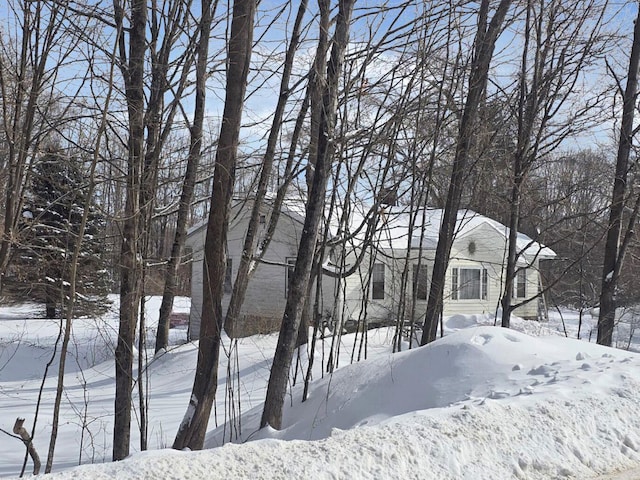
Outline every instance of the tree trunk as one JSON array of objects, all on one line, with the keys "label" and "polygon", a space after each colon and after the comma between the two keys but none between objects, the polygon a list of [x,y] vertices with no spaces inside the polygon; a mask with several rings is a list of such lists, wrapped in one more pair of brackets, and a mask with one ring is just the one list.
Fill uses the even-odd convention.
[{"label": "tree trunk", "polygon": [[496,41],[501,30],[504,19],[512,1],[508,0],[501,0],[492,19],[488,23],[488,17],[490,0],[482,0],[479,13],[478,31],[476,35],[474,50],[475,53],[469,83],[469,89],[461,121],[451,177],[437,245],[421,343],[422,345],[435,341],[438,321],[442,313],[444,287],[451,248],[455,233],[458,212],[474,131],[478,110],[487,85],[488,72]]},{"label": "tree trunk", "polygon": [[300,30],[303,18],[307,8],[308,0],[301,0],[299,7],[285,60],[278,101],[268,139],[258,184],[256,188],[256,194],[253,200],[252,209],[244,242],[241,259],[229,304],[225,321],[227,326],[233,326],[238,319],[252,272],[251,266],[253,261],[257,240],[257,227],[259,223],[260,208],[267,192],[268,183],[275,156],[275,151],[281,128],[285,107],[290,95],[289,81],[293,67],[294,59],[300,40]]},{"label": "tree trunk", "polygon": [[513,309],[512,304],[512,293],[514,290],[514,281],[516,273],[517,255],[516,247],[520,216],[521,181],[517,177],[512,188],[510,207],[509,234],[507,252],[505,275],[505,285],[501,302],[502,312],[501,327],[510,328],[510,316]]},{"label": "tree trunk", "polygon": [[75,243],[69,273],[69,292],[67,304],[65,310],[65,319],[63,341],[60,352],[57,382],[53,413],[52,427],[45,469],[45,473],[51,473],[58,433],[60,408],[64,387],[64,374],[74,314],[77,287],[78,265],[82,250],[82,245],[91,209],[89,208],[95,188],[95,172],[98,162],[102,137],[106,128],[107,113],[110,102],[113,85],[113,64],[111,64],[109,89],[105,104],[105,108],[97,135],[92,162],[90,167],[88,188],[81,221]]},{"label": "tree trunk", "polygon": [[205,107],[208,52],[212,18],[217,0],[213,6],[213,0],[202,0],[202,16],[200,22],[200,35],[197,54],[196,77],[196,91],[193,123],[190,129],[190,143],[186,169],[183,186],[178,208],[175,236],[166,270],[164,290],[160,309],[155,349],[156,353],[168,346],[169,326],[169,319],[175,296],[178,271],[182,260],[182,255],[187,233],[187,224],[201,156],[203,129]]},{"label": "tree trunk", "polygon": [[252,47],[256,0],[234,0],[229,46],[225,104],[214,169],[213,190],[204,253],[203,305],[198,358],[194,383],[188,409],[177,433],[173,448],[182,449],[187,447],[193,450],[202,448],[217,387],[220,340],[223,322],[221,305],[226,266],[225,255],[230,204],[233,189],[238,142]]},{"label": "tree trunk", "polygon": [[144,157],[144,66],[146,46],[146,29],[147,7],[145,0],[133,0],[131,7],[131,26],[129,30],[129,57],[128,68],[123,67],[125,78],[129,125],[127,184],[125,215],[122,237],[121,258],[120,311],[118,337],[115,353],[115,370],[116,382],[113,445],[113,460],[121,460],[129,455],[133,378],[133,357],[135,337],[141,291],[141,265],[138,257],[140,250],[139,239],[141,215],[140,205],[141,173]]},{"label": "tree trunk", "polygon": [[622,218],[625,205],[625,198],[627,190],[627,173],[629,169],[629,158],[632,145],[633,126],[635,107],[637,99],[638,71],[640,64],[640,6],[634,28],[634,33],[628,72],[627,83],[624,95],[620,134],[607,235],[604,253],[597,340],[598,344],[612,346],[616,306],[615,293],[622,264],[624,257],[625,249],[620,248],[620,241],[622,226]]},{"label": "tree trunk", "polygon": [[531,1],[527,5],[524,45],[523,50],[519,83],[518,102],[518,136],[516,150],[513,162],[513,183],[510,202],[509,231],[505,272],[505,284],[501,301],[502,311],[501,327],[510,328],[510,317],[512,310],[512,298],[514,281],[516,272],[517,252],[517,235],[519,227],[521,200],[521,189],[524,177],[524,170],[525,156],[529,147],[531,131],[533,127],[533,108],[530,103],[537,93],[537,70],[534,74],[534,85],[528,98],[527,93],[527,64],[531,32]]},{"label": "tree trunk", "polygon": [[13,431],[14,434],[19,435],[23,442],[27,448],[27,452],[32,459],[34,465],[33,472],[34,476],[39,474],[41,466],[41,462],[36,450],[33,444],[31,436],[23,425],[25,420],[24,418],[17,418],[14,424]]},{"label": "tree trunk", "polygon": [[279,337],[269,380],[261,424],[261,428],[269,425],[278,430],[282,426],[282,412],[289,374],[296,342],[313,262],[320,221],[324,209],[327,181],[334,149],[334,144],[332,138],[334,134],[339,82],[344,61],[344,56],[348,40],[352,11],[355,0],[345,0],[340,2],[337,17],[331,58],[325,68],[330,5],[329,0],[320,0],[320,37],[318,50],[316,54],[316,87],[322,98],[322,104],[316,104],[314,108],[321,108],[320,122],[317,130],[312,131],[312,135],[317,135],[317,154],[314,164],[315,169],[307,203],[307,209],[290,290],[288,294]]},{"label": "tree trunk", "polygon": [[[526,16],[523,33],[523,47],[517,86],[516,104],[511,109],[516,112],[517,128],[517,143],[514,154],[512,174],[512,187],[510,203],[509,242],[505,273],[505,287],[502,294],[502,327],[510,327],[510,314],[519,304],[513,305],[514,287],[519,255],[516,245],[520,221],[525,182],[535,165],[541,163],[569,132],[576,133],[582,129],[589,116],[587,112],[576,109],[566,118],[560,119],[558,114],[574,95],[585,95],[580,89],[578,80],[601,53],[601,47],[607,40],[601,32],[607,6],[598,4],[587,4],[584,8],[564,10],[571,3],[564,0],[541,2],[527,0],[526,5]],[[533,295],[523,301],[528,302],[539,296]]]}]

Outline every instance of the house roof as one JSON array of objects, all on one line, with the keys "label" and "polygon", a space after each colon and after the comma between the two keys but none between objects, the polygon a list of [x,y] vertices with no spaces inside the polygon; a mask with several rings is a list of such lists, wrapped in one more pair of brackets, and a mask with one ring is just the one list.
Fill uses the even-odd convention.
[{"label": "house roof", "polygon": [[[375,239],[379,248],[387,250],[401,250],[407,248],[409,236],[411,237],[410,248],[417,249],[421,246],[425,250],[436,250],[443,209],[425,208],[412,210],[407,206],[385,206],[380,213],[376,228]],[[459,210],[454,242],[477,232],[482,227],[491,228],[506,246],[510,229],[501,223],[471,210]],[[557,256],[553,250],[519,232],[517,236],[517,252],[532,260],[552,259]],[[364,238],[366,228],[360,228],[371,217],[372,207],[361,204],[351,206],[349,214],[348,228],[358,241]],[[299,197],[284,199],[281,213],[302,224],[305,216],[305,202]],[[339,225],[339,219],[343,212],[336,208],[330,221],[330,228],[332,235],[337,235],[345,229]],[[206,221],[189,228],[188,237],[206,226]],[[248,200],[245,198],[233,198],[232,207],[237,207]],[[264,203],[271,204],[275,198],[268,195]]]},{"label": "house roof", "polygon": [[[304,200],[298,197],[292,198],[286,197],[281,208],[281,213],[303,225],[305,216],[305,204]],[[244,204],[252,201],[252,199],[245,196],[243,197],[233,197],[231,201],[231,211],[236,210]],[[207,227],[208,220],[206,219],[190,227],[187,231],[187,237],[191,237],[196,233]],[[271,206],[275,200],[275,194],[268,193],[264,201],[266,206]],[[230,221],[233,222],[233,216]]]},{"label": "house roof", "polygon": [[[443,213],[443,209],[426,208],[410,211],[408,207],[384,207],[377,225],[376,239],[379,248],[390,250],[399,250],[406,249],[408,244],[413,249],[436,250]],[[486,226],[496,233],[506,243],[508,239],[510,229],[501,223],[471,210],[460,210],[458,214],[455,238],[457,240],[475,234],[481,226]],[[517,233],[517,245],[518,253],[523,254],[528,258],[547,259],[555,258],[556,254],[553,250],[535,241],[523,233]],[[355,218],[351,225],[356,225],[365,217],[360,215],[360,219]]]}]

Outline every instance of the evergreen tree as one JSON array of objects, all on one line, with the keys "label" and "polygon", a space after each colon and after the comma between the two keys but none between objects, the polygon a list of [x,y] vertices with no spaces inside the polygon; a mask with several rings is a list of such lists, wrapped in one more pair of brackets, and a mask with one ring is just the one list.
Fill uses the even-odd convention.
[{"label": "evergreen tree", "polygon": [[76,284],[75,312],[81,314],[104,311],[108,304],[106,297],[110,283],[100,236],[105,227],[105,219],[97,210],[91,200],[86,198],[86,189],[79,159],[65,157],[60,150],[51,149],[34,164],[24,208],[19,248],[13,261],[16,272],[14,293],[46,304],[46,318],[55,318],[56,314],[62,314],[70,301],[69,293],[71,264],[83,214],[85,208],[91,208],[81,245]]}]

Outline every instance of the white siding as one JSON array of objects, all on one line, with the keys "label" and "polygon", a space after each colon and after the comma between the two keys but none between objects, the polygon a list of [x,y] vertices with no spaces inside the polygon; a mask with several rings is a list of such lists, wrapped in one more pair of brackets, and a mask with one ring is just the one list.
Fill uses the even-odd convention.
[{"label": "white siding", "polygon": [[[504,273],[503,268],[506,249],[506,238],[489,225],[481,225],[468,234],[454,241],[450,262],[445,281],[443,314],[447,316],[455,314],[493,314],[497,312],[502,294]],[[402,272],[405,266],[406,250],[394,250],[378,254],[372,262],[385,264],[385,298],[381,300],[372,300],[370,289],[367,296],[367,284],[370,280],[369,267],[371,260],[370,255],[365,255],[360,266],[355,273],[345,280],[345,315],[347,319],[362,320],[365,316],[369,324],[391,322],[398,318],[402,288]],[[456,300],[451,297],[452,268],[470,268],[487,269],[487,297],[483,299]],[[405,294],[407,299],[404,309],[404,320],[410,319],[412,298],[413,264],[417,264],[418,250],[412,250],[407,271]],[[527,296],[531,297],[538,292],[537,262],[527,269]],[[537,300],[516,309],[515,315],[531,318],[537,317]],[[422,323],[426,309],[427,300],[416,299],[413,320]],[[427,266],[429,281],[432,275],[434,254],[434,250],[423,250],[421,264]],[[354,264],[358,251],[350,253],[347,263]],[[367,306],[363,307],[365,295]],[[523,300],[515,299],[514,304]]]},{"label": "white siding", "polygon": [[[286,280],[287,260],[295,258],[302,226],[301,219],[282,213],[272,240],[264,256],[265,263],[258,263],[248,286],[242,309],[240,323],[244,322],[242,326],[237,328],[234,335],[239,336],[255,333],[265,333],[279,328],[286,302]],[[189,234],[188,243],[193,249],[192,290],[192,304],[190,316],[190,339],[198,339],[202,309],[203,255],[206,227]],[[228,236],[228,255],[232,262],[232,277],[234,281],[240,264],[243,245],[251,209],[251,203],[234,205],[230,218],[230,224]],[[335,283],[332,279],[324,278],[323,283],[323,309],[333,309]],[[265,232],[270,212],[265,208],[266,223],[259,226],[259,244]],[[223,315],[226,315],[230,294],[224,294],[223,299]]]},{"label": "white siding", "polygon": [[[493,314],[498,311],[503,288],[506,237],[489,224],[482,223],[454,241],[444,289],[444,315],[463,314]],[[381,324],[395,322],[400,312],[403,277],[407,255],[405,249],[377,252],[376,259],[367,253],[354,273],[341,281],[323,277],[322,305],[318,309],[326,316],[335,315],[339,319]],[[246,331],[251,332],[277,330],[284,310],[286,299],[286,261],[295,257],[302,226],[302,217],[282,213],[272,242],[264,258],[267,263],[258,264],[249,285],[241,314],[245,323],[265,321],[268,325]],[[192,301],[190,338],[197,338],[200,323],[202,299],[202,254],[206,231],[204,227],[189,235],[188,244],[193,248],[194,262],[192,272]],[[451,293],[452,272],[454,268],[478,268],[487,270],[487,297],[480,299],[453,299]],[[239,265],[251,204],[247,203],[244,207],[237,205],[233,208],[228,239],[228,252],[232,262],[234,280]],[[427,300],[418,299],[412,306],[413,265],[418,263],[418,250],[411,250],[409,258],[404,290],[406,301],[402,311],[404,319],[422,323],[426,309]],[[370,265],[382,262],[385,266],[385,297],[373,300],[370,285]],[[520,266],[527,266],[527,296],[531,297],[538,292],[538,280],[537,261],[528,267],[523,260]],[[516,315],[534,319],[537,315],[537,301],[532,301],[514,311]],[[426,249],[421,252],[420,264],[427,267],[430,282],[433,269],[434,250]],[[360,252],[356,249],[348,251],[346,261],[347,268],[353,267]],[[223,301],[223,313],[225,315],[230,295],[225,294]],[[265,208],[264,213],[268,224],[270,212]],[[264,233],[265,224],[260,226],[259,236]],[[519,303],[523,299],[514,299],[513,304]]]}]

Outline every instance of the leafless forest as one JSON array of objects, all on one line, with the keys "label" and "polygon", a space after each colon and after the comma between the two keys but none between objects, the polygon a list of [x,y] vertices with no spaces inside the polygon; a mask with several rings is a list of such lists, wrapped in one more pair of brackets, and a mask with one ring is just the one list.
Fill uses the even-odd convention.
[{"label": "leafless forest", "polygon": [[[398,327],[420,323],[422,345],[435,340],[441,315],[444,282],[459,209],[467,208],[502,222],[510,228],[504,293],[501,300],[502,326],[508,328],[517,269],[516,231],[554,249],[559,259],[545,269],[543,292],[550,304],[585,309],[600,307],[598,343],[611,344],[615,308],[636,304],[640,298],[636,268],[640,251],[634,232],[640,205],[635,143],[640,27],[637,2],[554,0],[405,1],[347,0],[234,0],[116,0],[112,1],[6,0],[0,4],[0,297],[5,304],[30,299],[41,302],[48,318],[62,319],[61,351],[63,360],[73,319],[82,314],[101,314],[108,292],[120,296],[118,342],[114,354],[116,386],[113,460],[129,455],[133,409],[139,416],[141,449],[146,449],[144,382],[134,379],[134,371],[143,372],[143,331],[145,319],[139,312],[146,295],[163,295],[155,352],[166,347],[174,295],[189,295],[190,254],[184,246],[188,228],[206,221],[204,302],[199,355],[191,400],[173,447],[202,449],[216,388],[222,328],[239,314],[254,268],[271,241],[256,235],[261,205],[268,197],[275,208],[266,232],[273,232],[285,197],[304,200],[305,220],[270,379],[262,423],[279,429],[290,369],[297,346],[314,340],[299,333],[319,324],[321,313],[309,292],[321,275],[327,245],[345,248],[355,235],[372,235],[390,201],[416,211],[428,206],[444,209],[433,269],[429,271],[428,309],[425,318],[412,318],[411,304],[398,304]],[[226,316],[221,308],[231,199],[251,197],[253,208]],[[55,452],[57,416],[53,422],[45,469],[50,472]],[[366,216],[354,222],[354,205],[367,205]],[[328,211],[338,220],[332,235],[325,221]],[[352,275],[353,265],[342,265],[333,274]],[[134,385],[138,390],[139,405],[132,405]],[[60,374],[58,403],[65,388]]]}]

